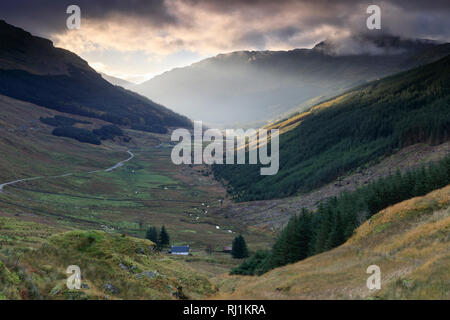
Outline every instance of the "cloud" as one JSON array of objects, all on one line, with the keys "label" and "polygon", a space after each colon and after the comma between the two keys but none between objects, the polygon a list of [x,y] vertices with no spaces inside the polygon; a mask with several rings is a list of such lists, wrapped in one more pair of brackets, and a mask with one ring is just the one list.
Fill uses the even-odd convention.
[{"label": "cloud", "polygon": [[[37,0],[31,1],[17,0],[0,2],[0,12],[7,21],[25,28],[35,34],[52,38],[57,46],[66,48],[83,56],[101,55],[104,51],[114,51],[122,53],[143,52],[153,62],[163,60],[165,56],[181,52],[194,52],[200,58],[226,52],[241,50],[283,50],[304,47],[310,47],[327,38],[342,38],[366,30],[367,6],[374,3],[381,7],[383,31],[408,37],[423,37],[446,41],[450,41],[450,6],[447,0],[334,0],[226,0],[99,0],[95,1],[89,0]],[[81,30],[67,30],[65,26],[67,6],[74,3],[81,7],[82,21]]]},{"label": "cloud", "polygon": [[106,48],[112,48],[123,51],[135,50],[139,47],[151,53],[165,54],[179,50],[194,50],[204,54],[244,49],[271,49],[271,45],[288,47],[311,45],[312,36],[327,37],[320,30],[333,33],[356,32],[364,29],[367,15],[365,10],[370,3],[378,4],[382,9],[382,26],[391,32],[411,36],[423,35],[448,40],[450,25],[448,17],[450,10],[448,0],[431,0],[427,1],[411,0],[382,1],[342,0],[338,1],[324,0],[283,0],[279,1],[263,0],[107,0],[76,0],[82,11],[82,29],[76,32],[67,30],[65,24],[67,6],[75,2],[68,0],[38,0],[32,1],[18,0],[0,3],[0,11],[9,21],[23,26],[37,33],[51,36],[58,43],[65,46],[72,43],[68,48],[78,47],[78,51]]},{"label": "cloud", "polygon": [[125,16],[137,18],[146,18],[146,25],[165,25],[177,23],[176,17],[172,16],[168,11],[164,0],[79,0],[75,1],[71,0],[17,0],[13,1],[2,1],[0,4],[0,12],[3,18],[9,22],[26,28],[36,33],[47,34],[62,32],[66,29],[66,10],[69,5],[76,4],[81,8],[82,13],[82,17],[92,20],[108,20],[113,19],[118,16]]},{"label": "cloud", "polygon": [[[218,2],[186,1],[166,0],[164,3],[166,16],[172,17],[172,22],[166,22],[161,25],[142,15],[127,14],[123,12],[111,11],[102,18],[85,15],[82,7],[83,20],[81,30],[59,30],[50,35],[56,44],[76,52],[80,52],[92,50],[108,50],[112,49],[122,51],[144,50],[149,54],[157,54],[164,55],[183,50],[193,51],[205,55],[209,55],[221,52],[249,49],[271,49],[275,47],[312,46],[318,37],[326,37],[331,32],[340,32],[341,26],[337,24],[330,24],[324,14],[315,12],[316,6],[299,2],[287,2],[276,5],[272,2],[262,1],[252,1],[238,4],[238,1],[232,1],[236,6],[226,6]],[[262,7],[250,5],[259,2],[263,3]],[[312,40],[312,34],[316,39]]]}]

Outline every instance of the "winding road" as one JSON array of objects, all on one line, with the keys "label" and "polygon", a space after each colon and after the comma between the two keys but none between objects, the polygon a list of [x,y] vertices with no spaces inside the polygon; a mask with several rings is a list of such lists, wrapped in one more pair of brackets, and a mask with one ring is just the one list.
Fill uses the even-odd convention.
[{"label": "winding road", "polygon": [[112,167],[104,170],[106,172],[108,172],[113,171],[113,170],[122,166],[127,162],[134,158],[135,155],[130,151],[128,149],[127,153],[131,156],[129,158],[118,163]]},{"label": "winding road", "polygon": [[[20,179],[0,184],[0,193],[4,192],[4,187],[15,184],[21,182],[31,181],[34,180],[46,178],[54,178],[65,177],[73,175],[75,173],[65,173],[65,174],[54,176],[47,176],[49,177],[42,176]],[[107,172],[113,171],[114,170],[122,166],[127,162],[134,158],[135,156],[129,149],[127,152],[130,156],[129,158],[118,163],[112,167],[102,170],[97,170],[88,172],[88,175],[89,174],[102,171]]]}]

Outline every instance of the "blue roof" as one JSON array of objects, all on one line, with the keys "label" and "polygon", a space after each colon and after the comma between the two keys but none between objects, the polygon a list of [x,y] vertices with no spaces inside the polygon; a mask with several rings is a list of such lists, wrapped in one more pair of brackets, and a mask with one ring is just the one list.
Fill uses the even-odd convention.
[{"label": "blue roof", "polygon": [[174,253],[174,252],[176,253],[189,252],[189,245],[185,246],[172,246],[171,248],[171,252]]}]

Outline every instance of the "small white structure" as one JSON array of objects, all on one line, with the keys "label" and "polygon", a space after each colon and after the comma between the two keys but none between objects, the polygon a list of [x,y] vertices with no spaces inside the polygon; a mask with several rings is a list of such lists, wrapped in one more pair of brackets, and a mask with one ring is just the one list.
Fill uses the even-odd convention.
[{"label": "small white structure", "polygon": [[170,252],[171,254],[178,255],[189,255],[189,245],[185,245],[187,246],[172,246]]}]

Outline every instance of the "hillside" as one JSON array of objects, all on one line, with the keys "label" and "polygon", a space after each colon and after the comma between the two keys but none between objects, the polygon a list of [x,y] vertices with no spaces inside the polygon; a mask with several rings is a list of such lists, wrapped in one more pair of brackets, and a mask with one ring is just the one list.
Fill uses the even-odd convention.
[{"label": "hillside", "polygon": [[[0,115],[0,161],[0,183],[6,182],[16,179],[37,176],[50,176],[64,173],[68,171],[90,171],[114,165],[123,158],[123,152],[120,147],[115,150],[107,147],[96,147],[92,145],[76,142],[75,140],[56,137],[51,134],[53,128],[39,121],[40,118],[52,117],[56,115],[69,116],[67,114],[4,96],[0,95],[0,107],[2,111]],[[88,120],[92,124],[82,125],[82,127],[93,129],[107,123],[105,121],[77,116],[71,116],[82,120]]]},{"label": "hillside", "polygon": [[[450,259],[450,185],[421,197],[414,198],[389,207],[376,214],[357,229],[355,234],[344,244],[333,250],[314,256],[302,261],[275,269],[259,277],[251,276],[223,276],[216,279],[220,292],[216,297],[220,299],[370,299],[374,298],[387,299],[450,299],[450,275],[447,270]],[[369,265],[378,265],[381,270],[381,290],[369,290],[366,286],[366,280],[370,275],[365,272]]]},{"label": "hillside", "polygon": [[0,94],[63,112],[96,118],[121,125],[146,127],[163,126],[190,127],[189,120],[146,98],[111,84],[94,71],[85,61],[69,51],[54,47],[51,41],[34,36],[23,30],[10,25],[0,20],[0,36],[2,40],[0,46]]},{"label": "hillside", "polygon": [[375,164],[370,164],[353,170],[331,182],[321,187],[315,189],[309,192],[278,199],[262,200],[228,203],[214,212],[214,214],[241,221],[242,224],[270,230],[280,230],[286,225],[292,215],[298,214],[303,207],[309,210],[315,210],[322,201],[333,197],[337,197],[346,192],[351,192],[383,177],[386,177],[398,171],[404,173],[410,170],[417,169],[430,163],[434,163],[450,155],[450,141],[441,144],[431,146],[424,143],[415,144],[404,148],[386,157]]},{"label": "hillside", "polygon": [[227,126],[251,125],[255,126],[277,118],[296,109],[303,111],[314,101],[330,98],[352,87],[426,63],[432,62],[450,53],[449,44],[440,45],[431,41],[407,40],[392,36],[384,35],[376,36],[360,35],[355,37],[354,44],[359,50],[352,52],[342,52],[336,48],[337,44],[331,41],[320,42],[314,49],[298,49],[287,51],[241,51],[223,54],[204,60],[186,67],[173,69],[137,86],[132,86],[133,90],[153,99],[195,120],[202,120],[212,125]]},{"label": "hillside", "polygon": [[[149,241],[118,234],[112,234],[96,231],[73,231],[51,236],[42,246],[36,250],[27,252],[20,257],[20,264],[11,272],[1,261],[2,257],[0,254],[0,274],[6,277],[1,277],[0,298],[13,299],[174,299],[200,298],[210,295],[215,292],[214,286],[200,273],[192,269],[184,263],[160,254],[156,251],[154,243]],[[81,268],[82,290],[69,290],[66,285],[67,277],[66,269],[70,265],[77,265]],[[0,221],[11,225],[10,221],[4,221]]]},{"label": "hillside", "polygon": [[[52,135],[53,127],[42,122],[38,119],[58,116],[69,117],[79,120],[76,126],[91,130],[105,125],[103,120],[67,114],[0,95],[0,151],[0,182],[0,259],[10,271],[16,272],[13,266],[24,251],[39,248],[52,236],[65,231],[82,230],[101,230],[143,239],[148,228],[166,226],[173,245],[190,245],[192,257],[169,257],[166,252],[161,255],[180,264],[182,270],[191,268],[211,276],[223,273],[240,263],[221,251],[222,246],[230,245],[237,232],[244,234],[251,248],[265,247],[273,239],[273,234],[244,226],[237,220],[216,216],[210,213],[221,206],[219,201],[224,199],[225,193],[220,184],[211,177],[206,176],[204,166],[175,166],[170,159],[172,147],[169,136],[123,128],[126,135],[132,137],[131,141],[125,143],[119,140],[107,140],[99,146],[79,142],[75,140]],[[130,158],[129,149],[135,156],[121,167],[116,165]],[[208,254],[204,250],[209,244],[215,252]],[[166,298],[167,290],[163,287],[161,297]],[[30,179],[12,184],[6,183],[22,179]]]},{"label": "hillside", "polygon": [[229,183],[229,188],[235,199],[242,201],[277,198],[307,192],[326,184],[343,175],[351,170],[379,159],[409,145],[422,142],[433,145],[443,143],[449,139],[450,117],[450,55],[439,61],[362,86],[314,107],[309,111],[274,126],[279,127],[285,131],[280,137],[280,168],[278,174],[271,176],[260,176],[258,165],[213,165],[215,177]]}]

